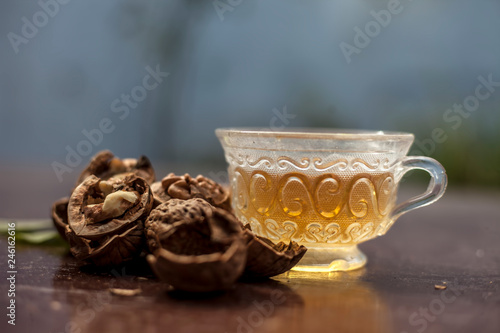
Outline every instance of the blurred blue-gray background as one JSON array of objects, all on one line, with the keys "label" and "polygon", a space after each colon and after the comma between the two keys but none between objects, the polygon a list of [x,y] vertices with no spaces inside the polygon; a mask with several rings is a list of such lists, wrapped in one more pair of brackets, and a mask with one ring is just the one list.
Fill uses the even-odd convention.
[{"label": "blurred blue-gray background", "polygon": [[[224,159],[213,129],[227,126],[356,128],[415,132],[418,143],[412,152],[435,157],[445,165],[453,184],[500,186],[500,0],[381,1],[295,0],[149,0],[145,1],[125,0],[47,0],[35,1],[3,0],[0,4],[0,148],[2,179],[11,179],[7,171],[26,169],[30,174],[45,171],[47,184],[59,182],[53,165],[80,170],[93,153],[108,148],[121,157],[135,157],[143,153],[160,165],[203,165],[223,169]],[[67,163],[68,150],[74,150],[83,160]],[[61,172],[64,182],[74,182],[77,172]],[[94,134],[95,144],[86,145],[84,131]],[[95,134],[104,120],[108,133]],[[158,80],[148,76],[151,71],[164,72],[157,75]]]}]

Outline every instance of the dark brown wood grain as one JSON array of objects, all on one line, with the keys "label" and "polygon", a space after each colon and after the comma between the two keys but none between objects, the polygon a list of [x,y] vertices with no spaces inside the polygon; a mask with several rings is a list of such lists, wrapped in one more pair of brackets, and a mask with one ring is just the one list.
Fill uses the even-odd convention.
[{"label": "dark brown wood grain", "polygon": [[[253,283],[241,282],[227,292],[199,296],[176,292],[157,280],[144,262],[138,261],[111,271],[79,265],[64,249],[17,245],[16,307],[17,315],[15,327],[8,325],[5,314],[0,317],[0,332],[138,332],[142,333],[165,332],[364,332],[398,333],[403,332],[500,332],[500,191],[463,189],[451,187],[441,202],[404,215],[386,235],[359,246],[369,258],[367,267],[352,272],[324,273],[286,273],[269,280]],[[25,202],[9,201],[9,217],[40,217],[39,208],[25,212]],[[2,265],[0,273],[0,308],[5,309],[7,300],[6,289],[7,267]],[[57,200],[58,190],[40,188],[29,194],[29,201],[57,193],[52,199]],[[138,296],[118,296],[110,293],[108,288],[141,289]],[[0,262],[7,262],[6,240],[4,236],[0,240]],[[435,284],[448,286],[443,290],[435,290]],[[46,210],[49,218],[50,202]]]}]

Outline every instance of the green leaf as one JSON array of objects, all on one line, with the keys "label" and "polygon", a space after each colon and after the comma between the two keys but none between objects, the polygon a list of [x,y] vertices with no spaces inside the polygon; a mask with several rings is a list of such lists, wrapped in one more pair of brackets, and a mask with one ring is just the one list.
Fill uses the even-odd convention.
[{"label": "green leaf", "polygon": [[61,237],[55,228],[51,220],[18,220],[14,219],[10,220],[6,219],[0,219],[0,234],[8,235],[9,225],[13,222],[15,222],[15,232],[16,242],[37,245],[65,245],[66,243]]},{"label": "green leaf", "polygon": [[54,228],[52,220],[46,219],[7,219],[0,219],[0,233],[7,233],[9,227],[8,224],[14,222],[16,226],[16,232],[27,232],[44,230],[48,229],[52,229]]}]

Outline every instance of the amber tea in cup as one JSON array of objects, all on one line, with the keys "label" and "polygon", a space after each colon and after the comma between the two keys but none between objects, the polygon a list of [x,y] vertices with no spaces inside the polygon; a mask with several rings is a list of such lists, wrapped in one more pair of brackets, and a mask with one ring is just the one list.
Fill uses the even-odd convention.
[{"label": "amber tea in cup", "polygon": [[[218,129],[216,133],[222,144],[229,167],[229,177],[232,190],[232,204],[236,215],[258,235],[266,237],[274,241],[295,241],[306,246],[309,251],[294,269],[308,271],[326,271],[349,270],[361,267],[366,263],[366,256],[357,248],[357,244],[384,234],[399,216],[408,211],[434,202],[444,194],[447,179],[444,169],[436,160],[426,157],[406,156],[414,138],[410,133],[324,130],[302,130],[276,131],[253,129]],[[425,193],[396,206],[398,184],[404,174],[411,169],[423,169],[431,174],[431,181]]]}]

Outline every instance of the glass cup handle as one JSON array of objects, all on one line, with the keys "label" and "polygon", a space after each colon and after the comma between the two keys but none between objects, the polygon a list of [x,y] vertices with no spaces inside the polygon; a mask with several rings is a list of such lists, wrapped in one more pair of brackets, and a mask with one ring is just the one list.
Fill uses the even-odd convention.
[{"label": "glass cup handle", "polygon": [[425,193],[411,198],[395,207],[391,215],[392,222],[402,215],[412,210],[434,203],[444,194],[447,184],[447,176],[444,168],[439,162],[432,158],[420,156],[406,156],[400,164],[401,169],[398,176],[397,184],[404,174],[411,170],[418,169],[423,170],[429,173],[431,177],[428,187]]}]

